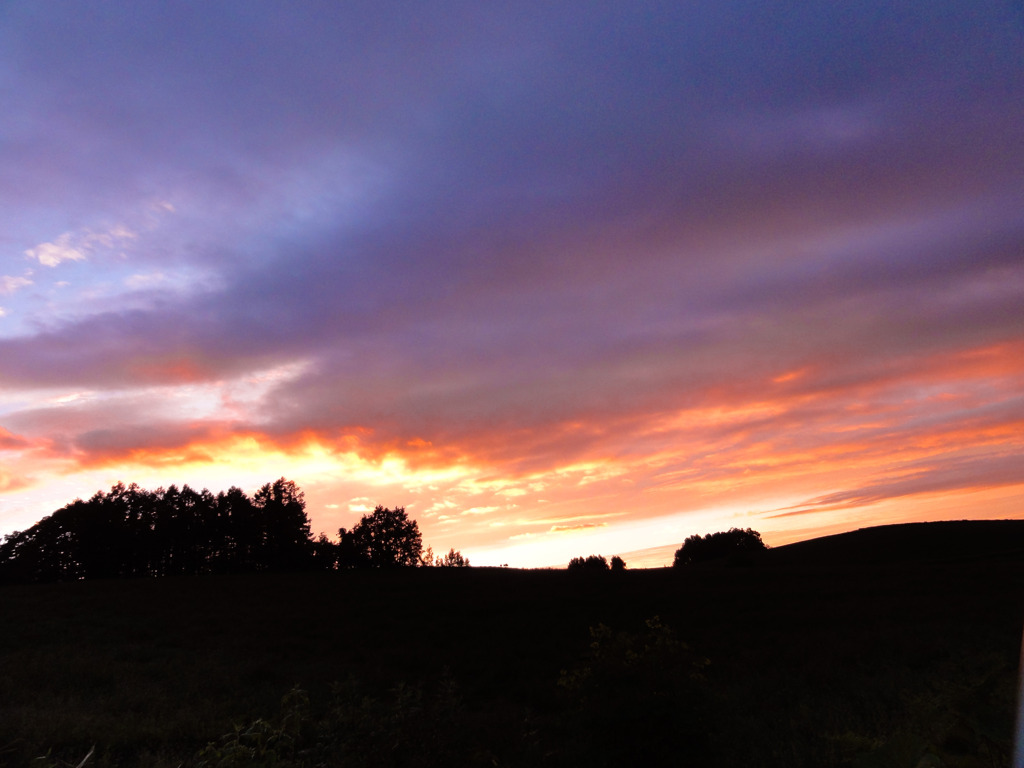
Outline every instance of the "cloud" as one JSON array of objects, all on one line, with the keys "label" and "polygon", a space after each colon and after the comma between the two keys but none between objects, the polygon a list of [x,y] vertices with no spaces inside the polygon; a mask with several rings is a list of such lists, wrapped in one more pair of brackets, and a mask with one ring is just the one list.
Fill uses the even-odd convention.
[{"label": "cloud", "polygon": [[0,427],[0,451],[13,451],[22,450],[30,447],[31,443],[26,439],[10,432],[2,427]]},{"label": "cloud", "polygon": [[557,532],[576,531],[597,528],[607,527],[609,523],[578,523],[580,524],[564,525],[558,525],[552,526],[549,530],[554,533]]},{"label": "cloud", "polygon": [[30,258],[35,259],[44,266],[55,267],[66,261],[80,261],[86,258],[86,247],[81,244],[73,243],[73,235],[69,233],[64,233],[53,242],[43,243],[24,252]]},{"label": "cloud", "polygon": [[0,276],[0,295],[9,295],[14,293],[19,289],[33,284],[31,278],[31,271],[25,276],[20,277],[4,276]]},{"label": "cloud", "polygon": [[28,478],[15,476],[1,469],[0,470],[0,494],[6,494],[15,492],[30,487],[33,481]]},{"label": "cloud", "polygon": [[[888,477],[862,486],[829,493],[765,517],[776,518],[857,508],[889,500],[925,494],[973,491],[1010,486],[1024,485],[1024,473],[1018,451],[1008,454],[998,450],[993,453],[976,452],[972,455],[934,456],[925,461],[899,467]],[[1024,427],[1024,421],[1018,427]]]},{"label": "cloud", "polygon": [[503,508],[494,506],[493,506],[487,506],[483,507],[475,507],[463,510],[459,514],[464,516],[471,515],[487,515]]},{"label": "cloud", "polygon": [[25,255],[38,261],[41,265],[52,268],[68,261],[83,261],[99,248],[111,249],[137,237],[135,233],[122,226],[118,225],[104,232],[94,232],[87,230],[80,232],[64,232],[53,241],[40,244],[25,251]]}]

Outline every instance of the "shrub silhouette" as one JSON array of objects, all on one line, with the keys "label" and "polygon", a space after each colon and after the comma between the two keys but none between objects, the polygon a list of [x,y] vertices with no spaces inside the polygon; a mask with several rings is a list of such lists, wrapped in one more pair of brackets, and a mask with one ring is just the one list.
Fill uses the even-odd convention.
[{"label": "shrub silhouette", "polygon": [[673,566],[677,568],[708,561],[727,559],[735,563],[748,561],[753,554],[767,549],[758,532],[751,529],[732,528],[728,531],[712,533],[705,536],[695,535],[686,539],[683,544],[675,553]]},{"label": "shrub silhouette", "polygon": [[561,672],[558,685],[569,705],[566,721],[571,727],[564,747],[571,753],[589,754],[599,760],[592,765],[640,765],[644,766],[711,765],[710,750],[715,727],[705,670],[710,662],[677,638],[673,631],[654,616],[646,621],[640,631],[615,631],[603,624],[591,627],[589,649],[579,664]]},{"label": "shrub silhouette", "polygon": [[327,711],[319,714],[310,705],[308,694],[296,686],[283,698],[279,716],[255,719],[208,743],[196,756],[196,768],[315,768],[342,765],[353,768],[375,768],[394,765],[412,768],[445,765],[493,765],[497,763],[483,739],[483,730],[473,727],[475,716],[464,707],[457,684],[445,673],[435,685],[399,683],[387,690],[367,690],[353,682],[333,685],[334,699]]}]

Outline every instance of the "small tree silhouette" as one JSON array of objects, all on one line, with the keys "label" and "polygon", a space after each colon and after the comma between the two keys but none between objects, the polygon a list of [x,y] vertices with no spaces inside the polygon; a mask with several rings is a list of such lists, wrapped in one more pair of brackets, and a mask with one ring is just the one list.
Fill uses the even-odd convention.
[{"label": "small tree silhouette", "polygon": [[612,572],[618,572],[626,570],[626,564],[624,560],[620,557],[616,555],[611,558],[610,565]]},{"label": "small tree silhouette", "polygon": [[464,557],[461,552],[451,549],[445,556],[437,558],[435,564],[439,567],[469,567],[470,563],[468,558]]},{"label": "small tree silhouette", "polygon": [[435,557],[431,546],[427,546],[422,549],[419,564],[420,567],[433,567],[435,564]]}]

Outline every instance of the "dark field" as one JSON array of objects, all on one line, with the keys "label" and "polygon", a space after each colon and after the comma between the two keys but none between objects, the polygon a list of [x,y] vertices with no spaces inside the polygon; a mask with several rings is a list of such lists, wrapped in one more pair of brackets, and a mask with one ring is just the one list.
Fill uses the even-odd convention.
[{"label": "dark field", "polygon": [[[1024,605],[1024,562],[1015,541],[1022,523],[980,537],[972,549],[965,528],[943,532],[946,545],[894,549],[883,558],[863,558],[863,544],[777,549],[753,565],[603,573],[469,569],[430,569],[89,582],[0,588],[0,765],[76,766],[95,744],[88,766],[192,766],[208,741],[217,744],[202,757],[208,765],[444,765],[1009,766]],[[281,698],[297,685],[309,696],[293,695],[282,710]],[[235,738],[235,725],[250,729]]]}]

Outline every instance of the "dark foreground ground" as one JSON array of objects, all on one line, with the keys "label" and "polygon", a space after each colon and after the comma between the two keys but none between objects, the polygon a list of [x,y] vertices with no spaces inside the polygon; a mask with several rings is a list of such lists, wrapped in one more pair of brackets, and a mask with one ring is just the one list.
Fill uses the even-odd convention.
[{"label": "dark foreground ground", "polygon": [[[1009,766],[1024,603],[1024,522],[1000,529],[960,528],[941,532],[942,545],[896,546],[882,558],[849,539],[776,550],[755,564],[609,573],[460,569],[220,577],[0,587],[0,766],[75,766],[96,746],[86,766],[385,766],[394,765],[569,766],[668,765],[735,766]],[[876,554],[909,530],[902,526],[867,542]]]}]

